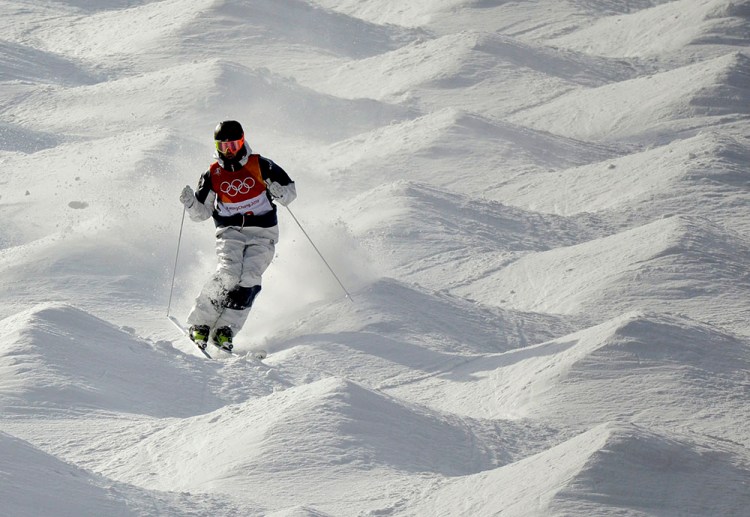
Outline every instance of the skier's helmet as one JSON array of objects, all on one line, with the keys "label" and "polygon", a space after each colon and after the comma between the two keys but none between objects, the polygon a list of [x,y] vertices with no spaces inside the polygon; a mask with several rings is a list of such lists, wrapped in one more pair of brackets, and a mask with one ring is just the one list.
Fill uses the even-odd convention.
[{"label": "skier's helmet", "polygon": [[222,158],[229,159],[236,158],[238,153],[243,150],[245,141],[243,128],[239,122],[232,120],[219,122],[214,131],[214,138],[217,151]]}]

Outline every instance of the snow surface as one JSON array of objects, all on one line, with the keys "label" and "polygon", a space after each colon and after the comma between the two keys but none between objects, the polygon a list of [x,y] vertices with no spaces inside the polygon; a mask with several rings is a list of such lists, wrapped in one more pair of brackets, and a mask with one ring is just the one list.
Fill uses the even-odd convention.
[{"label": "snow surface", "polygon": [[[0,512],[4,517],[218,515],[297,517],[360,516],[747,516],[750,501],[750,2],[746,0],[528,0],[520,2],[478,0],[5,0],[0,7],[0,218]],[[182,217],[178,196],[184,184],[194,184],[211,159],[213,126],[226,117],[243,121],[252,148],[280,163],[298,183],[292,211],[353,296],[348,299],[287,210],[280,209],[281,241],[235,355],[206,360],[166,318],[173,273],[176,279],[170,314],[183,319],[215,264],[212,224],[185,222],[177,254]],[[258,347],[270,352],[262,363],[247,353]]]}]

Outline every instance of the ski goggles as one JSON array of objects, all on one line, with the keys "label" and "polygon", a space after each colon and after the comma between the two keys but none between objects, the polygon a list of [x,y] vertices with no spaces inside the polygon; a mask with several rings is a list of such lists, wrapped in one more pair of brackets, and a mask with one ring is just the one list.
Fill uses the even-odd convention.
[{"label": "ski goggles", "polygon": [[215,141],[216,148],[218,152],[224,155],[232,155],[237,154],[244,145],[244,136],[238,140],[224,141]]}]

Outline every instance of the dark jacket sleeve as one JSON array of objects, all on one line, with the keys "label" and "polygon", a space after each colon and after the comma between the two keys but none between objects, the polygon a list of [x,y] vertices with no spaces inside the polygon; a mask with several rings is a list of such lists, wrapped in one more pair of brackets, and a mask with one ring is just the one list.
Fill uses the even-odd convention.
[{"label": "dark jacket sleeve", "polygon": [[278,164],[267,158],[261,156],[259,160],[259,164],[262,176],[265,182],[272,181],[280,184],[281,185],[287,185],[294,183],[287,173]]},{"label": "dark jacket sleeve", "polygon": [[213,212],[213,207],[216,196],[215,192],[211,189],[210,172],[206,171],[200,178],[197,190],[195,192],[195,197],[197,202],[193,203],[187,210],[192,221],[202,221],[211,217]]},{"label": "dark jacket sleeve", "polygon": [[197,189],[195,193],[196,198],[201,204],[205,203],[211,192],[210,170],[207,171],[200,177]]}]

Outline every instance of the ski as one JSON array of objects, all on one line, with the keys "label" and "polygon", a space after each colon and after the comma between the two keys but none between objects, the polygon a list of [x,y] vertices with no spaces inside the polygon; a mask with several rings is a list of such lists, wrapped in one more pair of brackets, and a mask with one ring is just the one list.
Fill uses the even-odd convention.
[{"label": "ski", "polygon": [[[187,330],[175,317],[170,315],[168,318],[183,335],[189,339],[189,335]],[[257,360],[264,360],[267,356],[267,351],[262,349],[252,350],[247,353]],[[212,342],[211,344],[219,351],[223,352],[231,356],[236,355],[233,351],[222,347]],[[190,340],[203,354],[207,358],[211,359],[213,358],[206,350],[202,348],[196,343]]]},{"label": "ski", "polygon": [[211,343],[216,349],[225,353],[229,355],[235,355],[232,350],[232,349],[225,348],[212,341]]},{"label": "ski", "polygon": [[[263,349],[256,350],[252,350],[244,354],[238,354],[241,355],[249,355],[254,358],[258,360],[264,360],[267,356],[267,351]],[[236,355],[233,350],[230,350],[220,346],[213,342],[211,344],[219,351],[223,352],[231,356],[235,356]]]},{"label": "ski", "polygon": [[203,354],[207,358],[212,359],[212,356],[203,348],[202,348],[196,343],[190,339],[187,329],[173,316],[168,316],[168,319],[179,329],[181,333],[191,341]]}]

